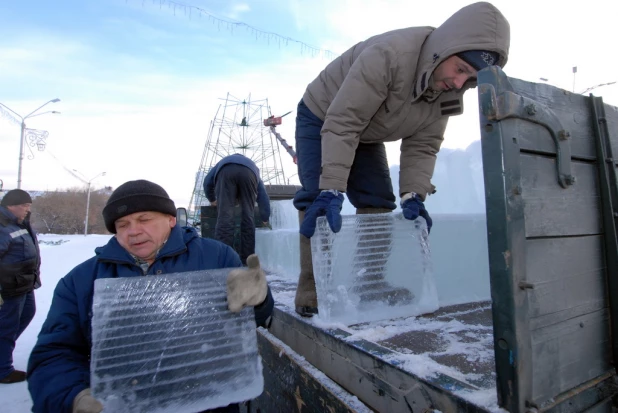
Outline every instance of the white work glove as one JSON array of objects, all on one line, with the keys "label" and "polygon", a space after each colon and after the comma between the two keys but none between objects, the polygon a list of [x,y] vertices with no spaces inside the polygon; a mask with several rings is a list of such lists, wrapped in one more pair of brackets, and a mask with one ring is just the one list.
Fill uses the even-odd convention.
[{"label": "white work glove", "polygon": [[91,392],[90,388],[87,388],[78,393],[73,402],[72,413],[99,413],[103,411],[103,407],[101,403],[93,397],[91,396]]},{"label": "white work glove", "polygon": [[261,268],[258,256],[252,253],[247,259],[248,268],[241,268],[232,270],[228,275],[227,280],[227,298],[229,310],[233,312],[240,312],[244,306],[255,306],[263,303],[266,299],[268,288],[265,273]]}]

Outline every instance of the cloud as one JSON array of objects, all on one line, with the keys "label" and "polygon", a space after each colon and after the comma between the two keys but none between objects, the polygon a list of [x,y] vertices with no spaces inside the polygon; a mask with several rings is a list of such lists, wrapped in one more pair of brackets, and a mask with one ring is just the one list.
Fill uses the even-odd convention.
[{"label": "cloud", "polygon": [[[0,48],[0,87],[3,91],[3,102],[19,113],[27,113],[49,99],[60,97],[63,101],[52,107],[63,115],[37,117],[30,120],[27,126],[50,131],[46,152],[35,152],[33,160],[23,160],[23,180],[25,189],[54,189],[82,185],[63,169],[77,169],[89,178],[105,170],[107,176],[97,179],[97,185],[117,186],[130,179],[150,179],[164,186],[179,206],[187,207],[212,120],[227,93],[240,98],[267,99],[274,115],[293,111],[278,129],[287,142],[294,145],[294,119],[296,106],[306,87],[330,61],[299,53],[296,47],[276,47],[226,31],[217,35],[205,29],[204,22],[184,18],[174,19],[169,12],[139,6],[130,17],[106,17],[107,30],[125,29],[117,39],[101,38],[101,32],[87,36],[76,36],[45,28],[25,30]],[[513,4],[496,0],[510,20],[513,33],[512,54],[506,73],[532,81],[541,76],[550,78],[550,83],[569,88],[572,80],[571,66],[580,66],[577,80],[581,87],[617,79],[612,71],[616,57],[603,51],[594,29],[575,18],[580,9],[566,10],[560,19],[546,19],[550,12],[538,5],[541,15],[533,13],[520,14]],[[464,2],[451,2],[432,9],[432,13],[419,13],[412,3],[403,1],[377,2],[367,0],[332,2],[317,0],[309,6],[296,0],[289,4],[295,23],[317,46],[341,52],[356,42],[379,32],[409,25],[439,24]],[[465,97],[466,113],[450,119],[443,147],[464,148],[480,137],[476,90],[470,90]],[[19,149],[19,126],[0,118],[0,177],[7,188],[15,187]],[[538,40],[548,38],[541,32],[565,33],[564,27],[581,27],[562,42],[556,34],[551,44]],[[386,144],[390,163],[399,164],[399,142]],[[295,180],[296,168],[283,150],[282,157],[287,176]],[[616,85],[598,89],[617,102]],[[255,12],[237,3],[239,13]],[[611,38],[604,25],[599,38]],[[592,12],[587,11],[581,18],[591,20]]]},{"label": "cloud", "polygon": [[[76,169],[89,178],[105,170],[107,176],[97,179],[96,184],[116,187],[127,180],[143,178],[152,180],[164,186],[179,206],[187,207],[208,134],[210,122],[228,93],[241,98],[266,99],[276,115],[295,109],[305,87],[327,62],[323,60],[281,52],[272,55],[282,59],[268,59],[226,74],[204,76],[176,74],[156,67],[150,59],[105,51],[106,59],[117,63],[106,68],[98,67],[100,61],[94,58],[99,51],[89,45],[56,37],[54,41],[64,45],[63,58],[56,60],[50,71],[32,71],[33,83],[39,85],[52,80],[63,92],[62,101],[52,108],[63,113],[59,116],[39,116],[28,121],[28,126],[49,131],[46,152],[34,152],[34,159],[23,161],[23,187],[29,189],[51,190],[82,185],[64,169]],[[16,186],[16,169],[19,150],[19,128],[6,120],[0,120],[0,177],[8,188]],[[3,101],[20,114],[27,113],[48,99],[46,92],[39,91],[35,99]],[[8,64],[13,67],[26,64],[21,56],[36,56],[42,60],[49,51],[42,50],[49,44],[32,42]],[[292,113],[279,129],[288,142],[294,144],[294,117]],[[295,166],[282,149],[282,158],[288,178],[296,173]],[[6,86],[16,74],[4,80]],[[79,59],[79,69],[74,67]]]},{"label": "cloud", "polygon": [[251,7],[246,3],[235,3],[231,5],[230,10],[227,15],[230,19],[238,20],[241,16],[242,15],[251,11]]}]

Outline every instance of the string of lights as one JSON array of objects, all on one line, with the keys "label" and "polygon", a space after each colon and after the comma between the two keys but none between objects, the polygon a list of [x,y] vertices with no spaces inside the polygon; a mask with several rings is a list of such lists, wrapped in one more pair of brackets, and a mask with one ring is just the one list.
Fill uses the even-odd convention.
[{"label": "string of lights", "polygon": [[[206,18],[209,23],[216,25],[219,30],[223,29],[228,31],[233,34],[235,30],[244,29],[257,40],[263,40],[269,44],[276,44],[279,48],[288,46],[291,44],[296,44],[300,46],[301,54],[309,54],[312,58],[317,56],[331,60],[339,55],[329,50],[313,46],[301,41],[269,31],[263,30],[243,22],[230,20],[216,16],[212,13],[202,8],[174,0],[141,0],[143,8],[149,2],[154,5],[158,5],[161,10],[165,7],[171,10],[175,16],[181,13],[190,19],[196,18]],[[126,0],[126,4],[130,1]]]}]

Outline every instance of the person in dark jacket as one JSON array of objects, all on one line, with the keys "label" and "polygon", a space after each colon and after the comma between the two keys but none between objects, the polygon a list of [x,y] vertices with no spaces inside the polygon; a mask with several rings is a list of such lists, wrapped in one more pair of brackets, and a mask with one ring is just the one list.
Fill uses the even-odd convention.
[{"label": "person in dark jacket", "polygon": [[20,189],[8,191],[0,203],[0,384],[8,384],[26,380],[26,372],[14,369],[12,356],[16,341],[26,328],[34,317],[36,309],[34,289],[39,287],[40,255],[37,238],[29,223],[30,210],[32,199],[28,193]]},{"label": "person in dark jacket", "polygon": [[212,205],[217,207],[217,222],[215,230],[215,237],[222,242],[233,247],[234,237],[234,208],[237,202],[241,205],[241,240],[239,254],[244,265],[248,256],[255,252],[255,232],[254,211],[256,200],[258,204],[261,219],[266,226],[270,217],[270,201],[260,176],[259,169],[252,160],[241,154],[234,154],[223,158],[211,169],[204,180],[204,190],[207,198]]},{"label": "person in dark jacket", "polygon": [[[113,192],[102,211],[106,228],[115,235],[106,245],[95,249],[95,256],[77,266],[58,282],[50,309],[28,362],[28,386],[33,402],[32,412],[77,413],[99,413],[104,407],[90,393],[91,324],[94,283],[96,279],[121,277],[154,276],[158,274],[238,267],[242,265],[237,253],[219,241],[199,237],[195,229],[176,225],[176,207],[163,188],[156,184],[145,180],[125,182]],[[245,306],[254,306],[256,324],[266,326],[273,310],[274,302],[264,274],[258,265],[229,271],[235,276],[235,283],[228,286],[228,306],[231,311],[239,311]],[[237,404],[216,411],[240,411]],[[254,262],[255,255],[248,259]]]}]

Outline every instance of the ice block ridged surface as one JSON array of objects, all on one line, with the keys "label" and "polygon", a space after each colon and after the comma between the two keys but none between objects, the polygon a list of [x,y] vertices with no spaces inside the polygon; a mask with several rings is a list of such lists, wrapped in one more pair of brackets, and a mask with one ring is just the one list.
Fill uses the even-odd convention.
[{"label": "ice block ridged surface", "polygon": [[311,239],[313,262],[320,319],[331,322],[340,322],[347,325],[396,317],[413,316],[437,310],[439,305],[432,269],[430,252],[426,234],[426,224],[424,220],[408,221],[400,214],[344,215],[341,231],[335,234],[331,232],[325,217],[318,218],[316,233]]},{"label": "ice block ridged surface", "polygon": [[229,269],[223,269],[141,277],[100,279],[95,281],[92,327],[91,384],[93,395],[103,403],[107,412],[192,413],[254,398],[263,392],[262,366],[258,353],[254,313],[251,308],[245,308],[238,314],[231,313],[226,306],[226,279]]}]

